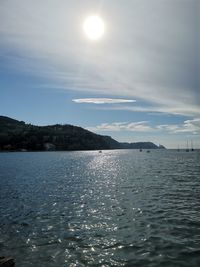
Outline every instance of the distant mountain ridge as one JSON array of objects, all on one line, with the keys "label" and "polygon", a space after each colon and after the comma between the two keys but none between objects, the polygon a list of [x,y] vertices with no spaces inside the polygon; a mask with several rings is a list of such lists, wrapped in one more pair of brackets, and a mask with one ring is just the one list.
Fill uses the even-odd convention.
[{"label": "distant mountain ridge", "polygon": [[53,125],[43,126],[37,126],[33,125],[4,116],[0,116],[0,151],[26,151],[65,150],[92,150],[115,149],[152,149],[165,148],[162,146],[157,146],[153,143],[149,142],[125,143],[120,143],[115,140],[109,136],[104,136],[96,134],[80,127],[66,124],[66,125],[57,124]]}]

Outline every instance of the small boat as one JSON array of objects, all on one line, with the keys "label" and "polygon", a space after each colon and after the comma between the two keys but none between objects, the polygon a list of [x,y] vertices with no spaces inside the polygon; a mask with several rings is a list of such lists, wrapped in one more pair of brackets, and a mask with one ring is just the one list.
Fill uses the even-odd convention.
[{"label": "small boat", "polygon": [[99,153],[102,153],[102,150],[99,150]]},{"label": "small boat", "polygon": [[194,151],[192,139],[191,142],[191,151]]},{"label": "small boat", "polygon": [[150,153],[150,150],[145,151],[148,153]]},{"label": "small boat", "polygon": [[139,151],[142,152],[142,151],[141,147]]}]

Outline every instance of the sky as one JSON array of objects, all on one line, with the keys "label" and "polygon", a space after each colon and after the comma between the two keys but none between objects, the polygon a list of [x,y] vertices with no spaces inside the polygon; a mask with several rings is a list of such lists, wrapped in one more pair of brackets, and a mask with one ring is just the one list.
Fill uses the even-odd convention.
[{"label": "sky", "polygon": [[[119,141],[133,142],[144,141],[151,141],[157,144],[161,144],[169,148],[186,147],[186,142],[192,142],[195,147],[200,148],[200,14],[200,0],[194,0],[64,0],[0,0],[0,114],[37,125],[48,125],[57,123],[77,125],[102,135],[108,135]],[[84,20],[91,15],[98,15],[103,21],[105,26],[104,35],[99,40],[93,41],[88,38],[83,30]]]}]

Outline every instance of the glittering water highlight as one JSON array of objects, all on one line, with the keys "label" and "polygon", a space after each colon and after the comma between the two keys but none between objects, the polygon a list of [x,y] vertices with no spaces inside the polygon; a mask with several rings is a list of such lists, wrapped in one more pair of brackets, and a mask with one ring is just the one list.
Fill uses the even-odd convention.
[{"label": "glittering water highlight", "polygon": [[118,266],[176,266],[200,266],[200,152],[196,151],[189,153],[170,150],[153,150],[149,153],[141,152],[134,150],[114,150],[108,151],[63,152],[23,153],[0,153],[0,255],[10,255],[15,258],[16,267],[47,267]]}]

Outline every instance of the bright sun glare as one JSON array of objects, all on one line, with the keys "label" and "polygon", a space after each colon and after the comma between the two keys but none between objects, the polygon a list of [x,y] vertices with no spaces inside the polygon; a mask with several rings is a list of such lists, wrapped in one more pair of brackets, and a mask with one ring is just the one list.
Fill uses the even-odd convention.
[{"label": "bright sun glare", "polygon": [[98,16],[97,15],[94,15],[87,17],[84,22],[83,27],[85,33],[89,39],[94,40],[98,40],[103,36],[105,27],[104,25],[104,21]]}]

